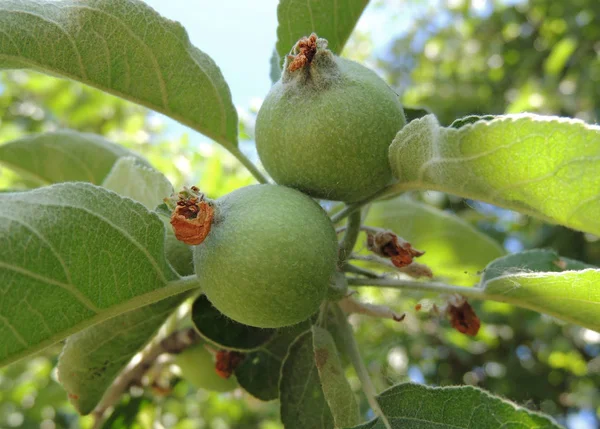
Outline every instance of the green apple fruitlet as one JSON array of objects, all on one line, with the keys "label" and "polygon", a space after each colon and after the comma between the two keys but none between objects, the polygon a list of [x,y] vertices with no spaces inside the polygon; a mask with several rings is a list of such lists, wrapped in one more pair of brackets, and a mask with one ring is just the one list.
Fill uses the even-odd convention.
[{"label": "green apple fruitlet", "polygon": [[388,159],[388,149],[396,134],[405,124],[404,112],[397,95],[377,74],[358,63],[335,56],[326,47],[328,42],[313,35],[297,43],[285,62],[282,77],[271,89],[260,108],[256,122],[256,143],[259,156],[264,166],[277,183],[296,188],[316,198],[354,202],[370,196],[392,181],[392,174]]},{"label": "green apple fruitlet", "polygon": [[296,190],[278,185],[254,185],[239,189],[213,202],[215,216],[210,231],[202,243],[194,248],[194,264],[199,283],[206,296],[219,311],[234,320],[247,325],[264,328],[275,328],[294,324],[305,320],[315,313],[326,296],[329,284],[335,273],[337,250],[336,233],[330,220],[321,207],[308,196]]},{"label": "green apple fruitlet", "polygon": [[234,375],[229,378],[222,378],[215,370],[215,360],[213,354],[206,348],[204,344],[199,344],[186,349],[175,356],[175,362],[181,369],[183,378],[195,387],[218,392],[227,392],[235,389],[238,385]]}]

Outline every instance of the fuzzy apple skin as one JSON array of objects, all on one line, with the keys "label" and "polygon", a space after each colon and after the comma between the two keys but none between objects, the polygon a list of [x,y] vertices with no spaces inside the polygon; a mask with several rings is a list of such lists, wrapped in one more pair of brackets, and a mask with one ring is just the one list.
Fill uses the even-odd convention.
[{"label": "fuzzy apple skin", "polygon": [[317,311],[327,292],[330,281],[334,276],[337,253],[337,240],[334,228],[325,212],[309,197],[296,190],[276,185],[255,185],[239,189],[215,201],[215,218],[210,232],[203,243],[194,247],[194,260],[195,270],[204,293],[216,308],[230,318],[247,325],[266,328],[275,328],[294,324],[305,320]]},{"label": "fuzzy apple skin", "polygon": [[256,122],[256,141],[258,153],[265,168],[277,183],[298,189],[316,198],[354,202],[364,199],[393,181],[388,159],[388,149],[397,132],[406,124],[402,106],[393,90],[371,70],[355,62],[334,56],[327,50],[317,52],[311,66],[292,72],[285,70],[281,80],[274,84],[260,108]]},{"label": "fuzzy apple skin", "polygon": [[203,344],[199,344],[186,349],[175,357],[175,362],[181,369],[183,378],[197,388],[201,388],[212,391],[221,392],[228,392],[235,389],[238,385],[234,375],[226,379],[219,376],[215,370],[215,360],[212,354],[207,350]]}]

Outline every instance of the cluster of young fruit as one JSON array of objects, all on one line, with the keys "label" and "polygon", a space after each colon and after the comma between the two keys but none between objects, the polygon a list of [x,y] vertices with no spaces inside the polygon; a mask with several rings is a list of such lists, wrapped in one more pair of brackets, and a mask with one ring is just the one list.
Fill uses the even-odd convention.
[{"label": "cluster of young fruit", "polygon": [[357,63],[334,55],[327,47],[327,41],[314,35],[299,40],[285,60],[281,79],[275,83],[263,103],[256,120],[256,143],[259,157],[276,184],[255,185],[239,189],[214,201],[207,200],[195,187],[180,193],[171,222],[179,239],[193,246],[195,272],[203,292],[216,308],[231,319],[253,327],[276,328],[295,324],[307,319],[318,310],[336,273],[338,245],[335,229],[328,215],[313,198],[353,203],[367,198],[390,183],[392,175],[388,160],[388,148],[396,134],[405,124],[404,112],[397,96],[386,83],[372,71]]}]

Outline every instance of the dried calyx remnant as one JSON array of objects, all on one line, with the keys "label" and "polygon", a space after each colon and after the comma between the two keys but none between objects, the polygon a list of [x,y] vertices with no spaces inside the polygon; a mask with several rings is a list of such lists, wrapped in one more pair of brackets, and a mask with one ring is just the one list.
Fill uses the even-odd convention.
[{"label": "dried calyx remnant", "polygon": [[168,207],[173,211],[170,222],[172,226],[177,239],[189,245],[197,245],[203,242],[210,231],[214,215],[214,205],[211,201],[207,200],[197,187],[193,186],[190,188],[184,187],[182,191],[164,200]]},{"label": "dried calyx remnant", "polygon": [[231,377],[235,370],[244,359],[245,355],[241,353],[235,351],[227,350],[219,350],[216,354],[215,370],[217,374],[221,377],[226,379]]},{"label": "dried calyx remnant", "polygon": [[452,295],[448,301],[448,306],[446,310],[450,318],[450,322],[453,328],[462,333],[471,336],[476,336],[482,323],[467,300],[463,297],[459,295]]},{"label": "dried calyx remnant", "polygon": [[291,72],[295,71],[311,63],[317,51],[317,42],[318,38],[316,34],[312,33],[309,37],[304,37],[298,41],[294,48],[295,55],[288,56],[289,62],[287,69]]},{"label": "dried calyx remnant", "polygon": [[389,258],[394,265],[399,268],[405,267],[409,265],[413,262],[413,258],[422,256],[425,252],[412,248],[411,244],[395,234],[391,231],[385,230],[379,231],[368,231],[367,236],[367,246],[370,251],[382,257]]}]

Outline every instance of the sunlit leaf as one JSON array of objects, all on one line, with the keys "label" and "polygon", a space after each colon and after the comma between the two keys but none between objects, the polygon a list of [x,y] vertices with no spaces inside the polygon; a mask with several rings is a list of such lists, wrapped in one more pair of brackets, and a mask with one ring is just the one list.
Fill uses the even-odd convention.
[{"label": "sunlit leaf", "polygon": [[293,46],[299,39],[314,32],[319,36],[328,40],[328,48],[336,54],[340,54],[344,46],[369,0],[280,0],[277,11],[278,21],[276,50],[277,49],[281,63]]},{"label": "sunlit leaf", "polygon": [[113,190],[121,195],[129,197],[141,203],[150,210],[154,209],[159,205],[163,203],[164,198],[169,197],[173,192],[173,187],[166,177],[161,173],[151,168],[139,165],[134,158],[126,157],[118,160],[102,184],[103,187]]},{"label": "sunlit leaf", "polygon": [[387,229],[390,229],[408,241],[416,248],[427,252],[417,261],[429,266],[432,270],[434,275],[446,279],[454,284],[471,285],[476,284],[479,278],[477,273],[485,268],[487,264],[503,255],[504,251],[500,245],[488,236],[478,231],[465,221],[455,215],[415,201],[405,197],[401,197],[376,203],[371,206],[364,224]]},{"label": "sunlit leaf", "polygon": [[[500,428],[529,429],[558,429],[562,428],[549,417],[533,412],[474,387],[470,386],[435,388],[414,384],[401,384],[392,387],[381,393],[377,398],[383,412],[387,417],[393,429],[496,429]],[[353,429],[385,429],[383,423],[377,419],[368,423],[356,427]]]},{"label": "sunlit leaf", "polygon": [[192,45],[185,30],[180,24],[164,18],[139,0],[95,0],[43,2],[32,0],[1,0],[0,5],[0,68],[27,68],[75,80],[143,105],[173,118],[230,148],[237,146],[237,113],[233,105],[230,92],[219,69],[210,57]]},{"label": "sunlit leaf", "polygon": [[5,364],[39,350],[93,324],[195,287],[194,283],[173,281],[179,278],[166,261],[164,253],[164,225],[157,215],[150,212],[140,204],[99,187],[84,183],[65,183],[26,192],[0,194],[0,276],[1,280],[0,321],[0,363]]},{"label": "sunlit leaf", "polygon": [[600,332],[600,290],[597,286],[600,282],[600,269],[592,269],[590,265],[560,257],[554,251],[544,250],[533,250],[506,256],[491,263],[486,269],[480,286],[488,299],[506,302],[553,316]]},{"label": "sunlit leaf", "polygon": [[600,142],[600,127],[575,120],[526,114],[500,116],[494,120],[479,121],[457,129],[441,127],[433,115],[426,116],[409,124],[399,132],[390,148],[390,160],[395,176],[399,181],[395,190],[418,189],[437,190],[498,205],[583,231],[600,235]]},{"label": "sunlit leaf", "polygon": [[72,181],[83,181],[100,185],[120,157],[133,157],[131,161],[138,165],[147,165],[146,161],[119,145],[112,143],[97,135],[88,133],[81,133],[69,130],[58,131],[28,136],[0,145],[0,164],[13,170],[34,181],[39,185],[46,185],[54,183]]}]

